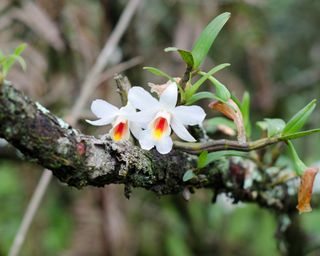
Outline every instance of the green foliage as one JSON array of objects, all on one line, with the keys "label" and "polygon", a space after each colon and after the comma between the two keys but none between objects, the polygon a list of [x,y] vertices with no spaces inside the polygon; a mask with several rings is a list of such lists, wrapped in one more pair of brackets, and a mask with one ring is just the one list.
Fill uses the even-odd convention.
[{"label": "green foliage", "polygon": [[24,71],[26,68],[26,64],[24,60],[21,56],[26,47],[26,44],[21,44],[16,48],[12,54],[8,55],[9,56],[4,55],[2,51],[0,51],[0,66],[1,70],[0,75],[0,84],[4,78],[7,76],[10,70],[15,63],[16,62],[18,62]]},{"label": "green foliage", "polygon": [[196,93],[190,97],[186,103],[186,105],[190,105],[200,100],[205,99],[218,100],[223,102],[223,99],[219,98],[218,96],[213,93],[205,91],[203,92]]},{"label": "green foliage", "polygon": [[288,122],[286,126],[285,126],[283,130],[282,135],[288,135],[297,132],[302,128],[313,111],[316,105],[316,100],[313,100],[307,105],[293,116]]},{"label": "green foliage", "polygon": [[[215,78],[209,74],[208,79],[211,81],[215,88],[217,97],[223,102],[227,102],[228,99],[230,99],[231,95],[228,89],[219,81]],[[205,76],[208,75],[204,72],[203,72],[198,73]]]},{"label": "green foliage", "polygon": [[164,77],[171,81],[174,81],[173,77],[172,77],[163,71],[162,71],[159,69],[152,67],[143,67],[143,69],[148,71],[154,74],[154,75]]},{"label": "green foliage", "polygon": [[208,164],[206,164],[208,156],[208,151],[205,151],[201,152],[201,153],[198,158],[197,166],[199,169],[204,167]]},{"label": "green foliage", "polygon": [[214,67],[208,72],[204,75],[191,86],[192,87],[186,88],[185,94],[186,98],[186,102],[198,91],[200,87],[205,81],[209,79],[209,77],[216,73],[217,72],[231,65],[229,63],[225,63]]},{"label": "green foliage", "polygon": [[290,135],[283,135],[282,134],[281,139],[285,140],[289,140],[296,139],[302,137],[308,136],[313,134],[320,133],[320,129],[313,129],[311,130],[304,131],[288,134]]},{"label": "green foliage", "polygon": [[269,137],[273,137],[278,135],[281,134],[286,124],[285,123],[282,119],[275,119],[265,118],[264,121],[261,121],[257,122],[257,126],[259,126],[262,130],[266,130],[267,132],[267,136]]},{"label": "green foliage", "polygon": [[221,30],[230,17],[230,13],[226,12],[218,16],[209,23],[205,29],[204,29],[195,43],[193,48],[192,50],[192,54],[194,61],[194,68],[198,68],[201,64],[207,55],[212,45],[218,34]]},{"label": "green foliage", "polygon": [[306,171],[307,167],[299,157],[294,147],[294,146],[290,140],[288,140],[287,143],[289,149],[290,155],[292,159],[294,167],[294,169],[297,175],[300,176],[303,174],[303,173],[305,169]]},{"label": "green foliage", "polygon": [[251,135],[251,130],[250,113],[250,95],[246,90],[243,95],[242,102],[240,108],[243,118],[245,128],[247,137],[250,137]]},{"label": "green foliage", "polygon": [[174,51],[178,52],[183,61],[187,64],[188,67],[193,68],[194,62],[193,56],[191,52],[185,50],[179,49],[175,47],[169,47],[164,49],[165,52],[170,52]]},{"label": "green foliage", "polygon": [[196,176],[193,171],[194,170],[189,170],[185,172],[183,176],[183,182],[185,182],[194,178],[195,176],[196,178]]},{"label": "green foliage", "polygon": [[248,153],[246,152],[239,151],[233,150],[223,150],[225,151],[220,151],[208,153],[203,156],[199,165],[199,159],[198,162],[198,168],[203,168],[213,162],[223,157],[229,157],[233,156],[242,157],[248,157]]}]

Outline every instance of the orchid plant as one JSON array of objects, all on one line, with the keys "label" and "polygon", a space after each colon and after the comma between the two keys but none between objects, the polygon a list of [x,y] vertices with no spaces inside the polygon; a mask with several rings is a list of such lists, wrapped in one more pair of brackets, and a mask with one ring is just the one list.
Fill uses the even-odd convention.
[{"label": "orchid plant", "polygon": [[[220,158],[233,156],[248,157],[248,153],[242,151],[253,151],[280,142],[285,142],[288,147],[296,175],[303,177],[299,194],[299,203],[297,208],[302,212],[309,210],[313,181],[318,170],[314,168],[308,168],[299,157],[291,140],[312,134],[319,133],[320,129],[300,131],[315,108],[316,100],[312,101],[292,117],[287,123],[281,119],[265,119],[256,124],[262,131],[263,137],[255,141],[251,140],[252,125],[250,119],[250,94],[245,92],[241,101],[232,93],[228,90],[226,86],[214,77],[215,73],[229,66],[228,63],[217,65],[207,72],[199,69],[216,37],[230,17],[230,13],[223,13],[211,21],[201,34],[195,43],[193,49],[189,51],[173,47],[166,48],[165,52],[177,52],[186,66],[186,70],[182,78],[175,78],[154,67],[144,67],[151,73],[166,78],[167,82],[161,85],[151,84],[151,91],[156,93],[156,97],[141,87],[135,86],[128,91],[127,105],[120,109],[102,100],[96,100],[92,102],[91,109],[98,119],[94,121],[86,120],[90,124],[99,126],[108,124],[112,125],[109,135],[116,143],[130,139],[130,132],[139,142],[141,149],[150,150],[155,147],[160,154],[168,154],[174,147],[192,154],[199,154],[197,170],[188,170],[182,179],[186,182],[196,177],[203,168]],[[206,114],[203,108],[193,104],[204,99],[210,100],[209,109],[220,112],[224,117],[213,118],[205,120]],[[228,140],[216,141],[206,135],[218,128],[227,135],[237,135],[237,141]],[[215,93],[208,91],[198,92],[204,82],[208,82],[215,88]],[[198,126],[202,132],[203,137],[196,133],[192,135],[188,129],[191,126]],[[172,141],[172,131],[181,140],[186,142]],[[261,156],[256,158],[251,156],[250,160],[257,161],[261,167]],[[274,160],[280,155],[273,156]],[[201,142],[195,142],[201,138]]]}]

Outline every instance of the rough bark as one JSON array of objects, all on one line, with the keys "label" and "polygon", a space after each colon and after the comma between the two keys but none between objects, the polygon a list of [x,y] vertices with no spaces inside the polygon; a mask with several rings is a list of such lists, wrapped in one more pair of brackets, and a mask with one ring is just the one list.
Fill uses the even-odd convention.
[{"label": "rough bark", "polygon": [[286,184],[271,187],[268,183],[255,183],[249,188],[244,188],[244,182],[246,170],[242,163],[235,163],[230,160],[223,159],[218,161],[197,173],[194,179],[184,182],[182,178],[185,172],[191,169],[196,171],[196,156],[174,149],[170,154],[162,155],[153,150],[147,151],[141,149],[130,142],[120,143],[115,143],[106,136],[99,138],[82,134],[60,119],[39,104],[31,100],[16,89],[10,83],[6,82],[0,87],[0,136],[4,138],[29,159],[51,170],[57,178],[71,186],[81,188],[88,185],[101,186],[112,183],[125,185],[127,197],[132,187],[141,187],[155,192],[159,195],[170,194],[177,194],[187,188],[199,188],[204,187],[213,189],[216,195],[224,191],[236,201],[255,202],[261,206],[287,212],[295,209],[296,201]]}]

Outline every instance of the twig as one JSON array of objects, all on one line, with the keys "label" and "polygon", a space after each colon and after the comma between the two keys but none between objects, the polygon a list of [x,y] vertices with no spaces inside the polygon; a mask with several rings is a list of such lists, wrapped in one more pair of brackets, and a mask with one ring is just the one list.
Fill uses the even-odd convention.
[{"label": "twig", "polygon": [[119,94],[121,99],[122,105],[126,105],[128,100],[128,93],[131,87],[131,85],[127,77],[123,77],[121,74],[114,76],[114,79],[116,82],[118,90],[117,90]]},{"label": "twig", "polygon": [[102,50],[95,64],[88,74],[85,80],[81,90],[82,90],[78,100],[72,109],[72,116],[73,120],[77,120],[81,114],[83,108],[84,108],[88,98],[88,96],[93,89],[98,85],[100,80],[100,76],[105,67],[109,63],[111,54],[115,49],[120,39],[129,25],[130,21],[138,6],[141,0],[131,0],[126,7],[121,16],[114,30],[109,39]]},{"label": "twig", "polygon": [[[130,0],[122,14],[116,26],[101,52],[95,64],[87,76],[81,90],[80,95],[78,100],[72,109],[69,118],[69,122],[74,125],[77,121],[90,95],[90,94],[99,83],[101,73],[110,60],[110,56],[116,47],[127,28],[141,0]],[[18,255],[34,216],[38,209],[47,188],[52,177],[52,173],[46,170],[42,175],[40,179],[26,211],[23,217],[21,225],[17,233],[13,243],[10,249],[10,256],[16,256]]]},{"label": "twig", "polygon": [[227,140],[224,139],[220,140],[215,140],[207,142],[201,143],[188,143],[177,141],[174,142],[174,147],[188,153],[193,154],[198,154],[204,151],[212,152],[224,150],[231,150],[244,151],[246,152],[255,150],[260,149],[279,142],[284,140],[280,137],[274,137],[272,138],[265,138],[251,142],[242,144],[237,141]]},{"label": "twig", "polygon": [[43,174],[42,175],[32,196],[30,203],[29,203],[24,216],[22,222],[16,235],[13,243],[11,247],[8,255],[13,256],[18,255],[24,241],[29,228],[34,216],[37,211],[40,204],[48,186],[52,178],[52,174],[50,170],[45,169]]}]

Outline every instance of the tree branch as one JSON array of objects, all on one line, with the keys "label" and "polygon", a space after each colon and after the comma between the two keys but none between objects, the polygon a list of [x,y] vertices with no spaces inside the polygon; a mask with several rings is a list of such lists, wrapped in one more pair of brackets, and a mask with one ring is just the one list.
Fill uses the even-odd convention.
[{"label": "tree branch", "polygon": [[[197,172],[196,156],[174,149],[169,155],[161,155],[154,150],[148,151],[143,150],[129,142],[121,143],[115,143],[106,136],[101,138],[85,135],[74,129],[39,104],[32,101],[15,88],[10,83],[6,82],[0,88],[0,136],[7,140],[27,157],[52,171],[55,176],[69,185],[81,188],[88,185],[101,186],[112,183],[125,185],[127,197],[132,187],[140,187],[155,192],[159,195],[170,194],[176,194],[189,187],[199,188],[203,187],[213,189],[216,195],[224,191],[236,201],[255,202],[261,206],[283,211],[293,211],[296,205],[295,196],[285,183],[272,187],[268,182],[256,184],[249,188],[244,188],[244,182],[246,174],[246,169],[241,162],[236,164],[230,160],[222,159]],[[190,169],[197,173],[196,177],[186,182],[182,180],[184,173]]]}]

